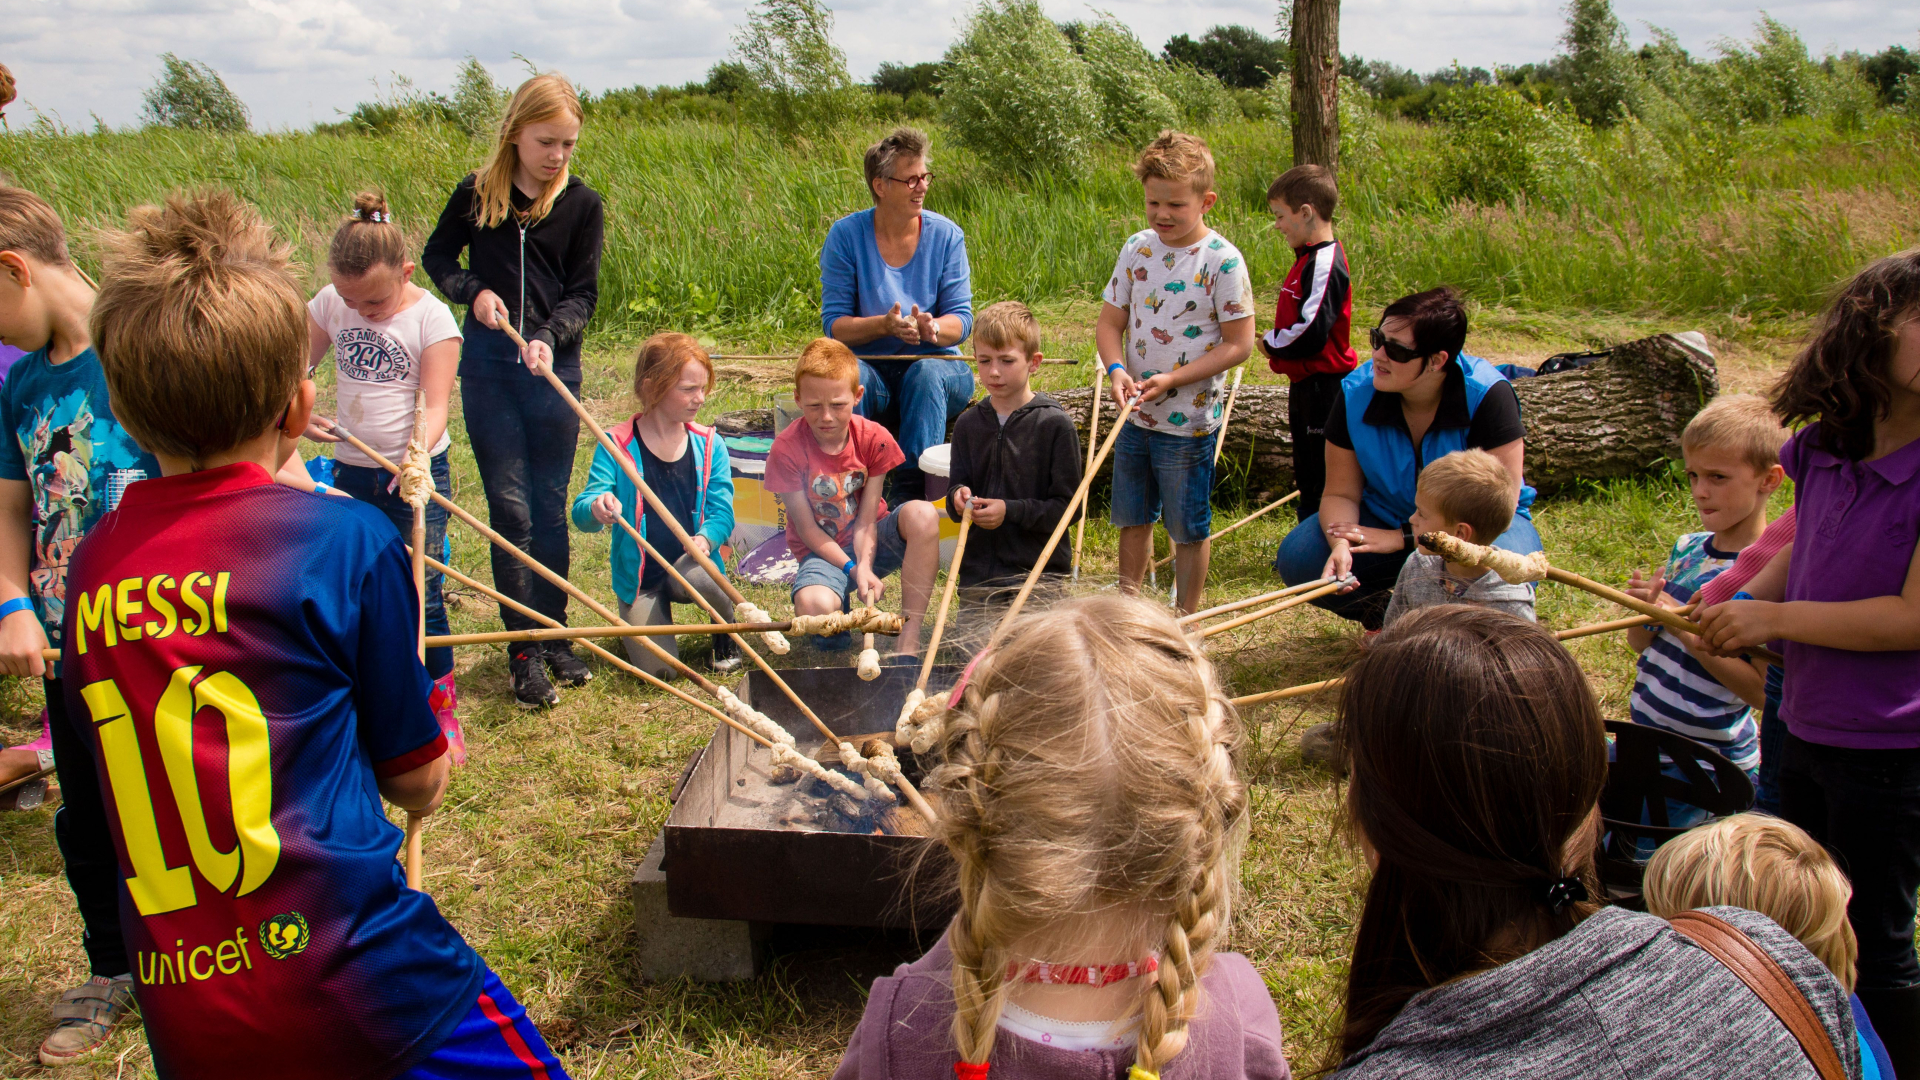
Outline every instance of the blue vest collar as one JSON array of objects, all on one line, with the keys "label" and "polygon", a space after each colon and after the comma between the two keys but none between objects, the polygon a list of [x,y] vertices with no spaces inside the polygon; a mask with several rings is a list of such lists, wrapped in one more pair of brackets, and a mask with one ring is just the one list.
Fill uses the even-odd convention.
[{"label": "blue vest collar", "polygon": [[[1470,404],[1465,374],[1459,359],[1448,361],[1436,413],[1430,428],[1467,428],[1471,425],[1473,408]],[[1410,434],[1402,408],[1402,397],[1399,393],[1374,390],[1363,414],[1365,423],[1378,427],[1396,427]]]}]

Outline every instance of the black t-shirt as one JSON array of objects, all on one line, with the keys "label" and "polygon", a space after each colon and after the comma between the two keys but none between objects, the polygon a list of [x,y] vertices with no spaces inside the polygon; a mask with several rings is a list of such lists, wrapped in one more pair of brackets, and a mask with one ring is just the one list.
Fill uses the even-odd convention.
[{"label": "black t-shirt", "polygon": [[[1466,427],[1466,447],[1487,450],[1502,446],[1525,437],[1518,400],[1511,383],[1503,380],[1488,389],[1477,411],[1468,413],[1464,375],[1457,365],[1450,367],[1431,429]],[[1405,430],[1406,425],[1398,393],[1376,391],[1367,408],[1365,421],[1377,425],[1391,424]],[[1328,443],[1349,451],[1353,450],[1343,386],[1336,397],[1324,431]],[[1419,459],[1420,447],[1415,446],[1416,465],[1425,465]]]},{"label": "black t-shirt", "polygon": [[[653,491],[668,507],[676,519],[691,530],[694,526],[694,512],[697,494],[697,475],[691,438],[677,462],[663,461],[648,448],[643,439],[636,438],[642,476]],[[646,506],[643,536],[668,561],[676,561],[686,552],[684,548],[650,502]],[[647,557],[639,584],[640,590],[655,591],[668,579],[661,561]]]}]

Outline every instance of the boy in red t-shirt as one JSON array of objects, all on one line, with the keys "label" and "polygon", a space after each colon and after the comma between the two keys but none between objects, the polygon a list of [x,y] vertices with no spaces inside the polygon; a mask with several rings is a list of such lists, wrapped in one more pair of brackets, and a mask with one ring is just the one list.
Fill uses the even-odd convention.
[{"label": "boy in red t-shirt", "polygon": [[1288,409],[1299,516],[1303,519],[1317,511],[1325,481],[1325,428],[1343,377],[1355,369],[1360,359],[1350,343],[1352,297],[1349,270],[1344,250],[1333,236],[1333,219],[1339,193],[1332,173],[1321,165],[1300,165],[1285,171],[1269,188],[1269,204],[1276,226],[1296,253],[1296,260],[1278,293],[1273,328],[1259,340],[1272,370],[1290,378]]},{"label": "boy in red t-shirt", "polygon": [[[885,587],[881,579],[899,569],[903,587],[903,626],[895,649],[899,656],[918,654],[920,629],[938,568],[938,513],[928,501],[910,501],[888,514],[881,493],[884,474],[906,462],[898,444],[883,426],[853,412],[862,398],[858,361],[846,345],[825,337],[815,339],[804,350],[796,367],[794,396],[805,422],[792,424],[775,438],[764,473],[765,487],[782,498],[788,547],[800,562],[792,587],[795,614],[826,614],[849,609],[854,591],[865,604],[877,604]],[[850,638],[846,635],[819,639],[823,648],[846,648]]]}]

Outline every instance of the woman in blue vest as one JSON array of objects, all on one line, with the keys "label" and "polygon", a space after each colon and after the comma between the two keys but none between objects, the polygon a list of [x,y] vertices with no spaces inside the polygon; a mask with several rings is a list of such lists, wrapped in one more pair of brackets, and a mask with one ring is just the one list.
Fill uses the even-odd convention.
[{"label": "woman in blue vest", "polygon": [[1273,565],[1290,586],[1325,576],[1355,575],[1359,583],[1314,603],[1378,630],[1400,568],[1414,548],[1410,525],[1419,470],[1427,463],[1458,449],[1479,448],[1498,458],[1514,478],[1516,511],[1511,527],[1494,541],[1496,546],[1525,554],[1542,548],[1529,515],[1535,491],[1524,484],[1524,436],[1518,400],[1509,381],[1487,361],[1462,353],[1468,322],[1457,291],[1445,286],[1396,300],[1384,310],[1380,326],[1371,331],[1372,357],[1344,378],[1326,426],[1326,485],[1318,511],[1304,520],[1283,540]]}]

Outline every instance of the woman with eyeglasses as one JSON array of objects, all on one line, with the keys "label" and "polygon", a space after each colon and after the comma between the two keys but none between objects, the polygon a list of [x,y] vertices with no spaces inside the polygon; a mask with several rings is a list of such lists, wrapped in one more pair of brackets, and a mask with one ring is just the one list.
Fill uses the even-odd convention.
[{"label": "woman with eyeglasses", "polygon": [[[955,222],[923,207],[932,180],[926,135],[902,126],[866,150],[864,172],[875,206],[844,216],[832,226],[820,255],[823,331],[860,355],[862,397],[857,404],[859,414],[885,424],[897,437],[907,463],[890,474],[896,491],[887,497],[895,503],[921,497],[925,481],[916,464],[922,451],[946,440],[947,424],[967,406],[974,388],[971,367],[955,356],[972,328],[970,273],[964,234]],[[868,360],[863,357],[912,355],[927,354],[923,360]]]},{"label": "woman with eyeglasses", "polygon": [[1273,565],[1289,585],[1324,577],[1353,575],[1357,583],[1313,603],[1373,630],[1379,629],[1401,566],[1414,550],[1412,527],[1418,473],[1428,463],[1456,450],[1478,448],[1494,455],[1514,478],[1515,516],[1493,545],[1523,554],[1542,549],[1529,515],[1535,489],[1524,485],[1524,436],[1518,400],[1509,381],[1487,361],[1463,353],[1468,321],[1458,293],[1446,286],[1401,298],[1384,309],[1380,325],[1370,331],[1372,357],[1343,379],[1326,427],[1326,485],[1317,513],[1306,518],[1283,540]]}]

